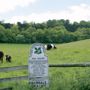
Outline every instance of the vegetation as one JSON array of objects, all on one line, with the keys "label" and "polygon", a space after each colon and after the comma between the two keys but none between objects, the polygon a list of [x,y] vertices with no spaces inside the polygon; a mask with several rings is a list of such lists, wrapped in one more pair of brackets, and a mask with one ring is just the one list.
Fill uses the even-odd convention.
[{"label": "vegetation", "polygon": [[48,20],[47,22],[41,23],[36,23],[32,22],[28,23],[26,22],[20,23],[22,22],[17,22],[17,24],[15,24],[5,23],[1,21],[0,24],[0,43],[33,43],[37,42],[42,43],[62,43],[75,41],[79,40],[90,39],[90,21],[80,21],[79,23],[75,22],[71,23],[69,22],[71,21],[62,19],[60,20]]},{"label": "vegetation", "polygon": [[[44,87],[37,90],[90,90],[90,68],[86,67],[79,68],[73,67],[75,68],[49,68],[49,77],[50,83],[49,88],[44,88]],[[57,48],[58,49],[53,50],[53,49],[50,51],[46,51],[46,55],[48,56],[49,64],[53,64],[72,63],[86,63],[90,62],[90,44],[90,39],[86,39],[88,40],[77,41],[79,42],[73,42],[65,44],[56,44]],[[0,44],[0,50],[3,50],[5,54],[10,54],[12,57],[12,63],[7,63],[6,64],[5,59],[3,64],[0,63],[0,67],[12,66],[21,65],[27,65],[28,63],[28,59],[30,51],[30,49],[31,45],[27,44]],[[10,86],[14,88],[13,90],[36,90],[36,89],[31,87],[28,83],[28,81],[15,81],[17,82],[12,82],[0,83],[0,87],[5,87]],[[28,71],[27,70],[23,70],[21,71],[5,72],[6,73],[2,72],[2,74],[0,71],[0,78],[7,77],[17,76],[22,75],[27,75],[28,73]]]}]

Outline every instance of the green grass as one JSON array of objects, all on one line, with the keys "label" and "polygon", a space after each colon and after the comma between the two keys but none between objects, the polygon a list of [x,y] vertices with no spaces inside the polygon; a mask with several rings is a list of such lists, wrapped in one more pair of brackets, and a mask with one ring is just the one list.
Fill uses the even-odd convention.
[{"label": "green grass", "polygon": [[[49,88],[42,88],[38,90],[90,90],[90,68],[88,67],[86,68],[49,68],[49,75],[50,83]],[[53,50],[53,49],[49,51],[46,51],[46,56],[48,56],[49,65],[50,64],[55,64],[72,63],[79,63],[90,62],[90,39],[86,39],[88,40],[83,40],[81,41],[68,43],[62,44],[56,44],[57,48],[58,49]],[[0,64],[0,67],[16,66],[19,65],[26,65],[28,64],[28,60],[30,51],[31,45],[27,44],[0,44],[0,50],[4,51],[5,54],[10,54],[12,57],[12,63],[6,63],[5,58],[4,59],[4,63],[2,64]],[[18,81],[14,82],[7,82],[6,84],[2,83],[0,83],[0,87],[8,86],[12,86],[14,89],[15,90],[37,90],[35,89],[30,87],[30,84],[29,86],[28,81]],[[21,70],[23,71],[18,71],[8,72],[0,73],[0,78],[7,77],[17,76],[22,75],[26,75],[28,74],[27,70]]]},{"label": "green grass", "polygon": [[[12,56],[12,63],[11,64],[9,64],[10,66],[16,66],[16,65],[24,65],[28,63],[27,60],[28,60],[29,52],[30,52],[30,47],[31,45],[26,45],[26,44],[0,44],[0,50],[4,51],[5,56],[7,54],[11,55]],[[4,60],[4,63],[3,64],[1,64],[1,66],[8,66],[8,64],[6,63],[6,61]],[[4,58],[4,59],[6,59]]]}]

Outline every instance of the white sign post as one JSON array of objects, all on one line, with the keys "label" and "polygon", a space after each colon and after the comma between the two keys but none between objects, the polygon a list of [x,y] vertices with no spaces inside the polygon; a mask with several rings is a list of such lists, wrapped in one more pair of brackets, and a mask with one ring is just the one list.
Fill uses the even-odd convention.
[{"label": "white sign post", "polygon": [[28,67],[29,73],[29,80],[30,84],[36,87],[46,86],[47,88],[48,84],[48,60],[44,53],[45,49],[43,44],[37,43],[35,44],[33,44],[30,52],[29,63]]}]

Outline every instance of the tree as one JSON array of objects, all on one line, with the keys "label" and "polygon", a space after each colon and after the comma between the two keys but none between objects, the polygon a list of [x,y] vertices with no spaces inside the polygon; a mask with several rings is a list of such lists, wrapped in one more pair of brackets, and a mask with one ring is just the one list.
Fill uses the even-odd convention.
[{"label": "tree", "polygon": [[59,25],[58,21],[54,19],[55,20],[48,20],[47,23],[47,28],[51,28],[55,27]]},{"label": "tree", "polygon": [[5,35],[7,35],[5,33],[5,29],[1,24],[0,26],[0,42],[3,43],[1,42],[6,42],[6,38],[7,39]]},{"label": "tree", "polygon": [[90,28],[78,28],[76,32],[75,31],[76,36],[77,34],[78,40],[89,39],[90,39]]},{"label": "tree", "polygon": [[19,43],[25,43],[25,39],[24,35],[18,34],[16,37],[16,42]]},{"label": "tree", "polygon": [[14,24],[11,28],[11,32],[16,35],[20,33],[20,32],[17,25]]},{"label": "tree", "polygon": [[16,42],[15,33],[13,33],[11,29],[6,29],[5,31],[5,35],[7,39],[6,38],[7,41],[5,42],[10,43],[15,43]]},{"label": "tree", "polygon": [[22,34],[25,38],[23,39],[25,39],[25,43],[32,43],[31,37],[32,39],[32,33],[28,31],[22,31],[21,36]]}]

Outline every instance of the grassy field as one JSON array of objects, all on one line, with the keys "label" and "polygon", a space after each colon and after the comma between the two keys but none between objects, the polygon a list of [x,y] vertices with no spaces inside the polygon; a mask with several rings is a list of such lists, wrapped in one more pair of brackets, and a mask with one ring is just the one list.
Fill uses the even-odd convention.
[{"label": "grassy field", "polygon": [[[86,67],[88,68],[49,68],[50,85],[49,88],[42,88],[38,90],[90,90],[90,68]],[[88,40],[83,40],[81,41],[68,43],[62,44],[56,44],[57,48],[58,49],[47,51],[46,50],[46,54],[48,57],[49,64],[55,64],[72,63],[87,63],[85,62],[89,63],[90,61],[90,39],[86,39]],[[3,64],[0,63],[0,67],[14,66],[21,65],[27,65],[28,63],[28,59],[30,51],[31,45],[27,44],[0,44],[0,50],[4,51],[5,54],[8,54],[12,56],[12,63],[6,63],[5,59]],[[14,89],[12,90],[37,90],[34,88],[32,88],[29,86],[27,81],[18,81],[14,82],[0,83],[0,87],[8,86],[12,86]],[[10,72],[0,73],[0,78],[13,76],[26,75],[28,74],[27,70],[23,70],[21,71],[16,71]]]}]

